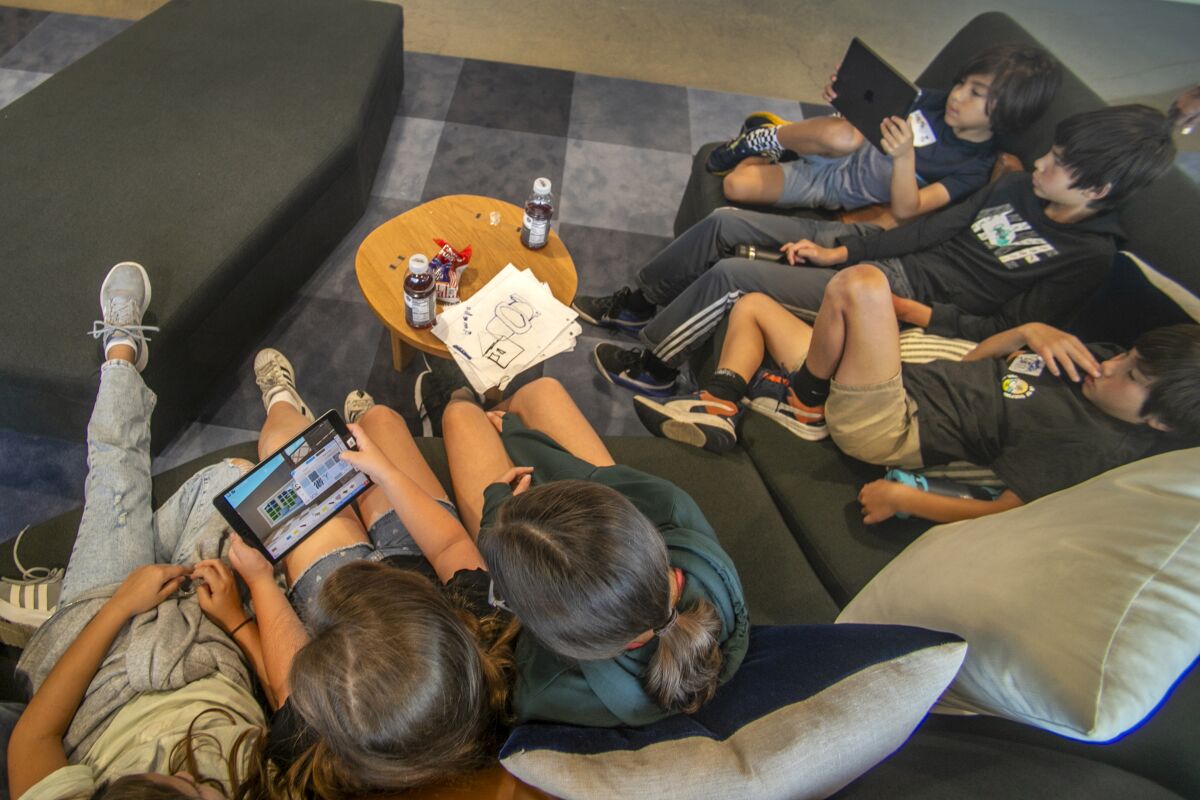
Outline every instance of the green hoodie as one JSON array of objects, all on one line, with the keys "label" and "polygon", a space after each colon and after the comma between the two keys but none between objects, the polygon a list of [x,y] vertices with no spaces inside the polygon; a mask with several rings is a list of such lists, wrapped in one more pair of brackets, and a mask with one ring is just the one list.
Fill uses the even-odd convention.
[{"label": "green hoodie", "polygon": [[[667,480],[621,465],[600,468],[574,457],[546,435],[526,428],[513,413],[504,417],[503,441],[514,464],[534,467],[534,484],[566,479],[591,480],[613,488],[626,497],[657,526],[665,539],[670,564],[684,572],[685,584],[679,607],[686,608],[701,597],[711,602],[722,625],[719,635],[723,659],[720,682],[727,682],[740,666],[748,645],[749,619],[735,566],[719,544],[716,535],[691,497]],[[580,662],[554,654],[524,632],[516,644],[517,675],[513,695],[514,712],[519,722],[539,720],[590,726],[646,725],[671,715],[645,694],[641,678],[659,643],[655,637],[643,647],[608,660]],[[491,525],[501,504],[511,496],[510,486],[495,483],[486,489],[482,524]]]}]

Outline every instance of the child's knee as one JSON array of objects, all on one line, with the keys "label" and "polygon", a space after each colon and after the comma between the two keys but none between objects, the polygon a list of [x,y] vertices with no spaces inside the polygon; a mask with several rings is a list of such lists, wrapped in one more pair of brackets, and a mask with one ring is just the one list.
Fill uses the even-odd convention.
[{"label": "child's knee", "polygon": [[534,404],[542,404],[558,402],[565,398],[569,398],[568,392],[556,378],[543,376],[522,387],[514,398],[527,406]]},{"label": "child's knee", "polygon": [[387,406],[377,404],[372,406],[359,417],[359,423],[365,425],[372,425],[380,423],[399,416],[394,410]]},{"label": "child's knee", "polygon": [[722,183],[724,196],[729,200],[737,202],[742,202],[752,199],[750,182],[746,171],[737,169],[724,176]]},{"label": "child's knee", "polygon": [[822,143],[830,155],[837,156],[849,155],[858,149],[863,143],[863,136],[852,124],[844,120],[837,120],[825,128],[822,137]]},{"label": "child's knee", "polygon": [[889,304],[891,300],[891,288],[886,276],[875,266],[868,264],[860,264],[839,271],[830,281],[825,291],[825,300],[843,304],[858,304],[886,299]]},{"label": "child's knee", "polygon": [[731,312],[731,324],[734,319],[741,320],[748,318],[756,318],[764,309],[768,305],[774,301],[766,294],[755,292],[742,295],[735,303]]}]

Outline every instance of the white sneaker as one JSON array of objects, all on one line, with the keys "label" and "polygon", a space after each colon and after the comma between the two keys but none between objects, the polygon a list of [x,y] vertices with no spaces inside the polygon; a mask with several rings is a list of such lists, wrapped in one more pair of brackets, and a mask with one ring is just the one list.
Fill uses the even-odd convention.
[{"label": "white sneaker", "polygon": [[135,351],[135,367],[140,373],[148,362],[148,340],[144,333],[150,331],[157,332],[160,328],[142,325],[142,319],[151,300],[151,285],[145,269],[135,262],[121,262],[112,267],[102,283],[100,294],[100,305],[103,319],[94,322],[90,336],[101,339],[106,359],[111,348],[120,344],[130,345]]},{"label": "white sneaker", "polygon": [[0,578],[0,642],[21,647],[36,628],[49,619],[57,608],[63,585],[64,572],[63,568],[24,567],[17,554],[19,545],[28,528],[24,528],[18,535],[12,546],[13,559],[22,578]]},{"label": "white sneaker", "polygon": [[361,389],[357,389],[350,392],[345,399],[343,409],[343,417],[346,422],[357,422],[363,414],[375,405],[373,398],[370,394]]},{"label": "white sneaker", "polygon": [[265,348],[257,354],[254,363],[256,382],[261,391],[264,405],[268,412],[272,404],[278,400],[290,403],[306,418],[313,419],[313,415],[298,393],[295,382],[295,371],[290,362],[283,354],[273,348]]}]

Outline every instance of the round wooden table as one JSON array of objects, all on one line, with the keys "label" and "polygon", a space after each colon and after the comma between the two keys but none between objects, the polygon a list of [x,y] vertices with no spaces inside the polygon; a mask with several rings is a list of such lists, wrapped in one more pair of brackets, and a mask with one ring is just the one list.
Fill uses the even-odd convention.
[{"label": "round wooden table", "polygon": [[[556,232],[551,228],[546,246],[539,250],[528,250],[519,241],[524,209],[504,201],[476,195],[449,195],[429,201],[380,225],[365,238],[357,252],[355,266],[359,286],[369,306],[390,332],[394,369],[402,370],[417,350],[443,358],[450,358],[446,345],[429,330],[415,330],[406,323],[403,288],[408,256],[420,252],[432,257],[439,249],[433,240],[438,237],[460,251],[469,245],[473,248],[471,261],[461,276],[458,294],[465,301],[511,262],[518,268],[529,268],[538,279],[548,284],[554,296],[568,306],[574,298],[578,282],[573,260]],[[491,225],[491,212],[499,212],[499,224]]]}]

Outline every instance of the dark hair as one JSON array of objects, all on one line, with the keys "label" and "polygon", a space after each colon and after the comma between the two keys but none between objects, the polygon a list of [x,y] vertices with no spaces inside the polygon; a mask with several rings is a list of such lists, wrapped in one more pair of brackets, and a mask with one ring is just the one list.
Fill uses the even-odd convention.
[{"label": "dark hair", "polygon": [[1115,208],[1137,191],[1165,173],[1173,163],[1175,150],[1169,125],[1163,113],[1148,106],[1135,104],[1109,107],[1072,115],[1059,122],[1055,130],[1054,147],[1059,148],[1058,159],[1073,175],[1072,188],[1099,190],[1110,187],[1106,195],[1089,203],[1090,207],[1100,210]]},{"label": "dark hair", "polygon": [[647,631],[667,628],[645,645],[655,648],[642,681],[647,693],[665,710],[693,713],[711,697],[717,686],[722,657],[717,638],[721,626],[712,605],[702,599],[679,611],[672,626],[671,571],[665,542],[657,527],[616,490],[591,481],[563,480],[535,487],[506,501],[499,510],[496,524],[481,531],[477,541],[500,595],[530,634],[555,653],[577,660],[600,660],[619,656],[630,642]]},{"label": "dark hair", "polygon": [[1142,416],[1155,416],[1174,433],[1190,438],[1200,438],[1200,324],[1177,324],[1155,329],[1141,335],[1134,344],[1139,367],[1146,376],[1153,379],[1149,387],[1149,393],[1140,410]]},{"label": "dark hair", "polygon": [[[241,799],[253,796],[246,791],[249,787],[261,785],[263,781],[262,768],[264,764],[262,753],[266,743],[265,731],[260,728],[252,728],[241,732],[235,740],[230,753],[225,754],[228,787],[232,790],[231,797]],[[232,723],[235,719],[228,711],[215,707],[200,712],[190,723],[185,737],[175,744],[168,757],[166,776],[187,770],[199,784],[207,784],[226,794],[226,787],[220,780],[201,774],[194,751],[205,742],[210,742],[219,748],[219,741],[209,733],[195,730],[198,721],[207,715],[214,714],[224,717]],[[194,798],[194,795],[151,779],[148,774],[142,773],[123,776],[100,784],[91,795],[91,800],[175,800],[179,798]],[[239,764],[244,757],[247,752],[248,775],[242,774]]]},{"label": "dark hair", "polygon": [[[494,615],[482,621],[450,600],[423,575],[373,562],[354,561],[338,569],[322,587],[316,615],[308,622],[312,638],[295,656],[289,673],[290,703],[318,738],[289,769],[276,776],[272,794],[287,797],[317,796],[333,800],[414,787],[466,773],[494,761],[510,675],[511,641],[517,628],[511,620],[494,636],[488,637],[490,625],[500,626]],[[490,638],[486,648],[480,638]]]},{"label": "dark hair", "polygon": [[986,108],[991,129],[995,132],[1019,132],[1040,117],[1054,97],[1061,82],[1061,66],[1055,58],[1039,47],[1014,44],[1000,44],[984,49],[964,64],[955,77],[955,84],[964,82],[971,75],[986,75],[992,78],[988,94]]}]

